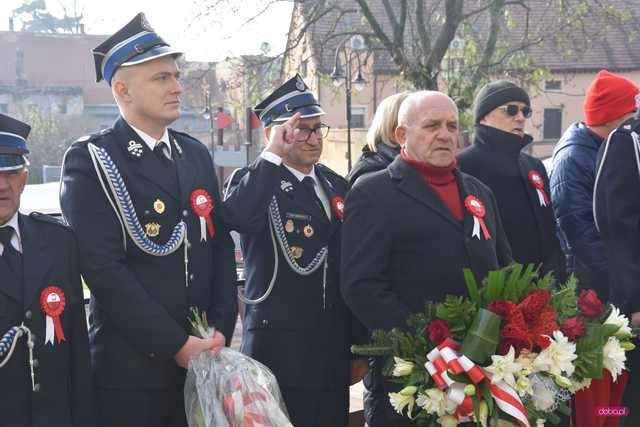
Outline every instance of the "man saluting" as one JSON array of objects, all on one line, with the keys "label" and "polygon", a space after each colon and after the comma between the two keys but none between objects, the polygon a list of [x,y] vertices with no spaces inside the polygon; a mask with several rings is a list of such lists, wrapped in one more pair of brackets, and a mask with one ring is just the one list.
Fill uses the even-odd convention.
[{"label": "man saluting", "polygon": [[[245,317],[242,351],[265,364],[273,371],[278,380],[293,424],[297,427],[344,426],[348,424],[348,388],[350,381],[350,345],[355,324],[339,293],[339,266],[343,200],[348,187],[346,180],[317,162],[321,154],[323,139],[330,128],[319,120],[325,113],[300,77],[296,76],[279,88],[254,109],[266,127],[267,147],[255,163],[234,173],[225,193],[225,205],[232,227],[240,232],[245,260],[247,313]],[[362,378],[365,362],[353,362],[355,382]]]}]

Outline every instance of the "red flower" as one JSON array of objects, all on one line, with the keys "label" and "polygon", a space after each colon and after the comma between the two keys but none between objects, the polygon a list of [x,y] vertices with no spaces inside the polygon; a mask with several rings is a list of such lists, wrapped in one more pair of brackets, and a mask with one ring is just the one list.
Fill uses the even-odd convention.
[{"label": "red flower", "polygon": [[533,289],[528,295],[519,305],[522,309],[523,315],[528,323],[532,323],[538,319],[543,309],[550,301],[550,295],[548,291],[541,289]]},{"label": "red flower", "polygon": [[582,319],[576,316],[574,316],[565,320],[561,326],[561,332],[566,336],[572,341],[576,341],[579,337],[583,336],[585,332],[585,328],[584,323]]},{"label": "red flower", "polygon": [[545,335],[541,335],[537,337],[536,341],[536,345],[537,345],[543,350],[547,348],[551,344],[551,340],[549,336]]},{"label": "red flower", "polygon": [[431,342],[437,345],[441,343],[445,339],[451,337],[451,333],[447,321],[437,319],[430,322],[428,329],[429,338]]},{"label": "red flower", "polygon": [[599,317],[602,313],[604,308],[602,303],[599,299],[596,292],[591,289],[583,290],[579,293],[577,305],[580,311],[584,316],[591,318],[595,318]]},{"label": "red flower", "polygon": [[510,318],[511,314],[516,307],[516,305],[510,301],[506,300],[493,300],[486,309],[500,316],[505,320],[507,320]]}]

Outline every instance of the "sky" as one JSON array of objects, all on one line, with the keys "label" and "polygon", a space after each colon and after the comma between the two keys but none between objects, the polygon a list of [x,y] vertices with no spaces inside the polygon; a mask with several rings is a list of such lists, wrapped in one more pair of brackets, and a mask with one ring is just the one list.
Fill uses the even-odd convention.
[{"label": "sky", "polygon": [[[271,0],[46,0],[47,10],[56,17],[63,17],[65,7],[71,15],[75,5],[84,17],[85,32],[91,34],[112,34],[122,27],[139,12],[144,12],[150,24],[159,35],[171,45],[184,50],[188,61],[220,61],[230,56],[259,53],[262,42],[270,43],[270,54],[278,54],[284,50],[293,5],[293,1]],[[8,30],[8,18],[12,15],[12,11],[22,5],[25,0],[0,0],[0,31]],[[16,29],[20,29],[21,24],[18,19],[15,24]]]}]

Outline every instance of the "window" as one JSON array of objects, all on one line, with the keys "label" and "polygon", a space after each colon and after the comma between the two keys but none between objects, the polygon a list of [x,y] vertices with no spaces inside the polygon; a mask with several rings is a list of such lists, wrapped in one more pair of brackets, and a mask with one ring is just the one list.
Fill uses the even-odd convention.
[{"label": "window", "polygon": [[365,126],[366,107],[362,107],[352,106],[351,111],[351,128],[364,128]]},{"label": "window", "polygon": [[557,80],[548,80],[550,81],[545,81],[545,90],[548,91],[559,91],[563,88],[562,87],[561,81]]},{"label": "window", "polygon": [[557,108],[549,108],[544,110],[543,135],[543,139],[558,139],[561,137],[562,129],[562,110]]}]

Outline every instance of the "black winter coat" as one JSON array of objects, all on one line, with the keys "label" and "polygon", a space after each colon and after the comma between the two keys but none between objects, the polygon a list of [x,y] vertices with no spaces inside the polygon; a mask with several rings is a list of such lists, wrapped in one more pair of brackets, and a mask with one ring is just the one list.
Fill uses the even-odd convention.
[{"label": "black winter coat", "polygon": [[393,161],[400,152],[400,146],[398,145],[391,147],[381,142],[377,147],[377,151],[372,151],[367,144],[362,149],[362,153],[360,157],[354,165],[352,169],[347,176],[347,180],[350,186],[353,186],[357,179],[368,174],[384,169]]},{"label": "black winter coat", "polygon": [[[541,161],[520,151],[532,140],[528,134],[523,138],[511,133],[483,125],[476,125],[473,144],[457,156],[458,166],[460,170],[477,178],[491,189],[497,201],[505,231],[511,247],[515,261],[524,264],[542,264],[541,274],[552,270],[557,279],[563,281],[565,277],[565,259],[556,232],[556,224],[553,209],[550,201],[549,178]],[[531,179],[533,172],[542,179],[543,187],[540,194]]]}]

